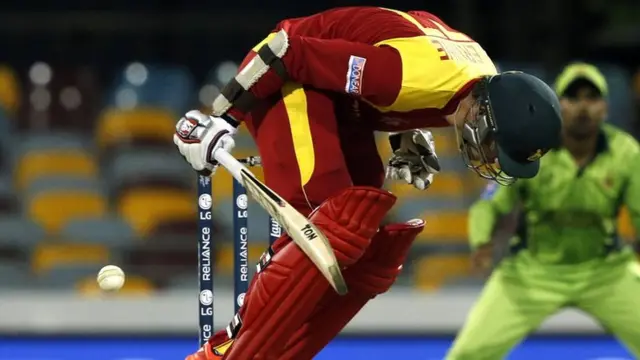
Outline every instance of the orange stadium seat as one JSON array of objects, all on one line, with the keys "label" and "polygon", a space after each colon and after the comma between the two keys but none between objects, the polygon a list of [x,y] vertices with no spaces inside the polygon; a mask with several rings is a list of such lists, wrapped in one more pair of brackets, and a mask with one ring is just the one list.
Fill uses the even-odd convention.
[{"label": "orange stadium seat", "polygon": [[28,184],[38,177],[60,175],[93,178],[97,177],[98,171],[98,166],[93,158],[90,154],[73,150],[50,150],[39,152],[29,152],[20,158],[15,170],[14,176],[15,186],[21,190],[25,189]]},{"label": "orange stadium seat", "polygon": [[159,108],[141,108],[130,110],[108,109],[98,120],[96,136],[96,142],[101,150],[123,143],[131,143],[136,142],[168,144],[172,145],[172,135],[175,131],[175,124],[178,118],[172,112]]},{"label": "orange stadium seat", "polygon": [[472,171],[466,171],[462,174],[462,178],[465,190],[465,194],[472,196],[473,199],[476,199],[482,192],[486,186],[489,181],[480,177]]},{"label": "orange stadium seat", "polygon": [[447,157],[456,156],[458,153],[458,147],[457,143],[453,129],[445,128],[447,129],[436,129],[432,130],[434,138],[436,149],[438,156],[443,157]]},{"label": "orange stadium seat", "polygon": [[130,223],[137,235],[144,237],[148,235],[160,224],[166,221],[173,220],[193,219],[196,214],[196,208],[195,195],[188,191],[169,189],[136,189],[128,192],[121,196],[118,202],[118,212],[124,220]]},{"label": "orange stadium seat", "polygon": [[96,264],[98,270],[104,264],[108,263],[110,255],[108,248],[102,245],[94,244],[80,244],[58,243],[53,243],[41,242],[35,249],[33,253],[31,265],[35,274],[43,274],[57,266],[63,265]]},{"label": "orange stadium seat", "polygon": [[17,74],[10,68],[4,65],[0,65],[0,106],[12,113],[16,113],[20,105],[21,99],[21,92],[19,80]]},{"label": "orange stadium seat", "polygon": [[[216,270],[225,273],[229,273],[232,271],[234,262],[234,251],[232,243],[223,243],[219,249],[217,249],[216,266]],[[258,262],[260,257],[268,247],[268,243],[259,243],[249,242],[248,260],[250,264],[254,264]]]},{"label": "orange stadium seat", "polygon": [[33,220],[41,225],[48,233],[53,234],[57,233],[70,219],[103,217],[107,212],[108,205],[106,199],[100,194],[92,191],[72,190],[53,190],[35,195],[29,202],[29,214]]},{"label": "orange stadium seat", "polygon": [[467,211],[452,211],[428,212],[424,213],[419,217],[426,221],[425,229],[419,236],[418,241],[425,242],[432,242],[455,241],[466,242],[468,237],[467,226]]},{"label": "orange stadium seat", "polygon": [[[149,280],[143,277],[127,275],[124,286],[114,295],[127,297],[134,296],[147,296],[153,294],[155,287]],[[92,297],[97,297],[105,294],[99,287],[96,281],[95,277],[89,277],[80,280],[76,285],[76,288],[78,292],[85,296]]]},{"label": "orange stadium seat", "polygon": [[415,282],[418,289],[425,291],[434,291],[439,289],[448,281],[454,278],[469,276],[471,273],[469,256],[466,254],[443,254],[424,257],[418,260],[415,269]]}]

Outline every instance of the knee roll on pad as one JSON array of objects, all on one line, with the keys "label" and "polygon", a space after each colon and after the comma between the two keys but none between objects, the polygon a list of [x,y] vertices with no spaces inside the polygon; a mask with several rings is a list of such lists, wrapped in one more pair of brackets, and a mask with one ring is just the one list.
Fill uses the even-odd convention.
[{"label": "knee roll on pad", "polygon": [[360,260],[350,269],[343,274],[351,291],[357,291],[374,296],[388,291],[401,271],[411,246],[416,238],[423,230],[425,224],[423,220],[416,219],[403,223],[386,225],[374,236],[369,247]]}]

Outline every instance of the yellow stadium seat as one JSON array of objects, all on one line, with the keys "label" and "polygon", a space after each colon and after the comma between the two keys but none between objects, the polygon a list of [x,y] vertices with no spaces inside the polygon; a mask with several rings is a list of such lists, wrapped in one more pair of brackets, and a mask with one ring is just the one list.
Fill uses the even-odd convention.
[{"label": "yellow stadium seat", "polygon": [[103,113],[98,122],[96,136],[96,142],[101,149],[134,139],[155,140],[172,144],[172,136],[175,131],[175,125],[177,120],[177,116],[166,110],[158,108],[141,108],[132,110],[110,109]]},{"label": "yellow stadium seat", "polygon": [[618,231],[621,238],[627,241],[634,241],[636,238],[635,230],[633,227],[629,213],[627,207],[623,208],[618,217]]},{"label": "yellow stadium seat", "polygon": [[463,254],[445,254],[428,256],[419,259],[416,265],[415,273],[416,287],[421,290],[426,291],[433,291],[439,289],[449,280],[454,278],[467,276],[471,274],[469,255]]},{"label": "yellow stadium seat", "polygon": [[[217,250],[216,263],[216,271],[228,273],[233,272],[234,258],[234,251],[232,243],[225,243]],[[268,247],[268,243],[255,243],[249,242],[248,260],[250,265],[255,264],[259,261],[260,257]]]},{"label": "yellow stadium seat", "polygon": [[436,149],[438,156],[443,157],[448,157],[455,156],[459,153],[458,148],[457,142],[455,136],[455,132],[450,128],[446,128],[444,129],[436,129],[432,130],[434,138]]},{"label": "yellow stadium seat", "polygon": [[49,243],[43,242],[36,247],[32,256],[32,268],[35,274],[41,274],[45,273],[57,265],[104,264],[109,262],[109,250],[105,246],[97,244],[85,244]]},{"label": "yellow stadium seat", "polygon": [[108,208],[107,201],[101,194],[92,192],[77,190],[53,190],[38,194],[29,202],[29,214],[33,220],[40,224],[49,234],[56,234],[70,219],[87,218],[94,218],[104,216],[107,212]]},{"label": "yellow stadium seat", "polygon": [[[133,276],[127,275],[124,286],[116,293],[108,295],[112,296],[113,295],[126,297],[137,296],[148,296],[153,294],[155,289],[154,285],[150,281],[143,277],[139,276]],[[105,294],[98,286],[95,277],[89,277],[79,281],[76,285],[76,289],[81,295],[89,297],[98,297]]]},{"label": "yellow stadium seat", "polygon": [[463,185],[465,189],[465,193],[471,196],[475,199],[480,195],[487,185],[490,180],[484,179],[479,176],[471,170],[468,170],[461,174],[463,182]]},{"label": "yellow stadium seat", "polygon": [[468,237],[467,226],[467,213],[464,211],[455,211],[451,212],[443,211],[438,212],[427,212],[422,214],[420,218],[425,220],[426,222],[425,230],[419,235],[418,241],[430,242],[457,241],[466,242]]},{"label": "yellow stadium seat", "polygon": [[150,233],[157,226],[165,221],[174,220],[194,219],[197,210],[196,208],[195,195],[188,191],[171,189],[135,189],[124,194],[118,201],[118,211],[123,218],[131,224],[137,235],[144,237]]},{"label": "yellow stadium seat", "polygon": [[90,154],[76,151],[77,150],[49,150],[40,152],[30,152],[21,157],[15,169],[15,184],[17,188],[23,190],[30,182],[39,177],[44,176],[66,175],[80,177],[96,178],[98,171],[98,166],[95,160]]},{"label": "yellow stadium seat", "polygon": [[18,78],[15,72],[9,67],[2,65],[0,68],[0,106],[12,113],[17,112],[21,101],[21,92]]},{"label": "yellow stadium seat", "polygon": [[442,197],[459,198],[463,196],[465,190],[462,178],[459,173],[453,172],[443,172],[435,176],[433,183],[428,191],[422,191],[417,189],[412,186],[407,186],[406,182],[400,181],[395,181],[389,182],[389,190],[394,194],[400,198],[408,198],[412,199],[419,198]]}]

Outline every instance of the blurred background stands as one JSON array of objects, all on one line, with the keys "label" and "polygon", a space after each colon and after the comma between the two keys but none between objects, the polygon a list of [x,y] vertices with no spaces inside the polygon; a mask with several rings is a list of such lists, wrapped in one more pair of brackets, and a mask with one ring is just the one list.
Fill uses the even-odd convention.
[{"label": "blurred background stands", "polygon": [[[150,294],[159,289],[195,289],[196,233],[195,175],[175,149],[171,139],[176,119],[188,109],[199,108],[206,111],[222,86],[234,75],[245,50],[260,40],[281,18],[310,14],[330,5],[291,3],[282,11],[272,11],[257,1],[240,9],[231,3],[208,12],[187,1],[181,9],[163,5],[157,8],[130,10],[124,2],[114,5],[114,12],[95,17],[90,14],[66,17],[54,12],[39,14],[44,21],[29,21],[29,13],[5,13],[12,21],[0,22],[11,35],[0,39],[0,45],[8,49],[0,75],[0,289],[67,289],[95,295],[94,275],[106,263],[120,264],[129,274],[124,294]],[[430,4],[428,9],[480,41],[496,59],[501,70],[522,69],[550,82],[563,62],[579,58],[599,62],[610,84],[610,121],[636,133],[640,127],[640,75],[636,51],[640,38],[635,18],[639,7],[633,2],[618,6],[595,0],[578,6],[556,1],[511,3],[507,1],[491,0],[482,2],[451,1]],[[444,169],[428,192],[420,192],[398,182],[387,186],[400,197],[391,217],[399,221],[417,217],[427,220],[427,227],[414,246],[398,284],[427,292],[476,282],[469,272],[465,211],[485,184],[462,166],[451,131],[440,129],[433,132]],[[224,170],[213,177],[216,284],[231,285],[232,180]],[[255,261],[267,244],[267,215],[253,203],[250,218],[250,260]],[[240,129],[235,156],[255,155],[257,151],[245,128]],[[635,238],[623,211],[620,224],[620,234],[627,239]],[[379,148],[384,160],[391,153],[385,135],[380,133]],[[407,1],[388,5],[405,9],[422,7],[424,3]],[[243,26],[235,26],[233,38],[227,31],[241,19]]]}]

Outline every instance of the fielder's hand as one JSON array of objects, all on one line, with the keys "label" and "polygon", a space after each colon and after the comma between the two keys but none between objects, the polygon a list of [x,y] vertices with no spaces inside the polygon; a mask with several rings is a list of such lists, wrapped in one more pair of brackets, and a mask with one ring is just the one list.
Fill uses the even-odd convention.
[{"label": "fielder's hand", "polygon": [[433,181],[433,176],[440,171],[440,165],[435,150],[435,146],[433,136],[430,131],[422,130],[412,130],[410,131],[390,135],[389,139],[393,153],[386,169],[386,178],[395,180],[401,179],[412,185],[418,189],[423,190],[429,187]]},{"label": "fielder's hand", "polygon": [[472,252],[471,257],[471,262],[472,270],[478,275],[482,277],[487,277],[491,273],[493,266],[493,247],[492,243],[488,243],[479,247]]},{"label": "fielder's hand", "polygon": [[194,169],[200,173],[207,174],[213,171],[217,163],[213,158],[213,154],[217,149],[221,148],[229,152],[234,148],[235,144],[232,136],[237,132],[236,127],[223,119],[204,114],[196,110],[192,110],[186,114],[176,123],[176,132],[173,137],[174,142],[178,148],[180,152]]}]

